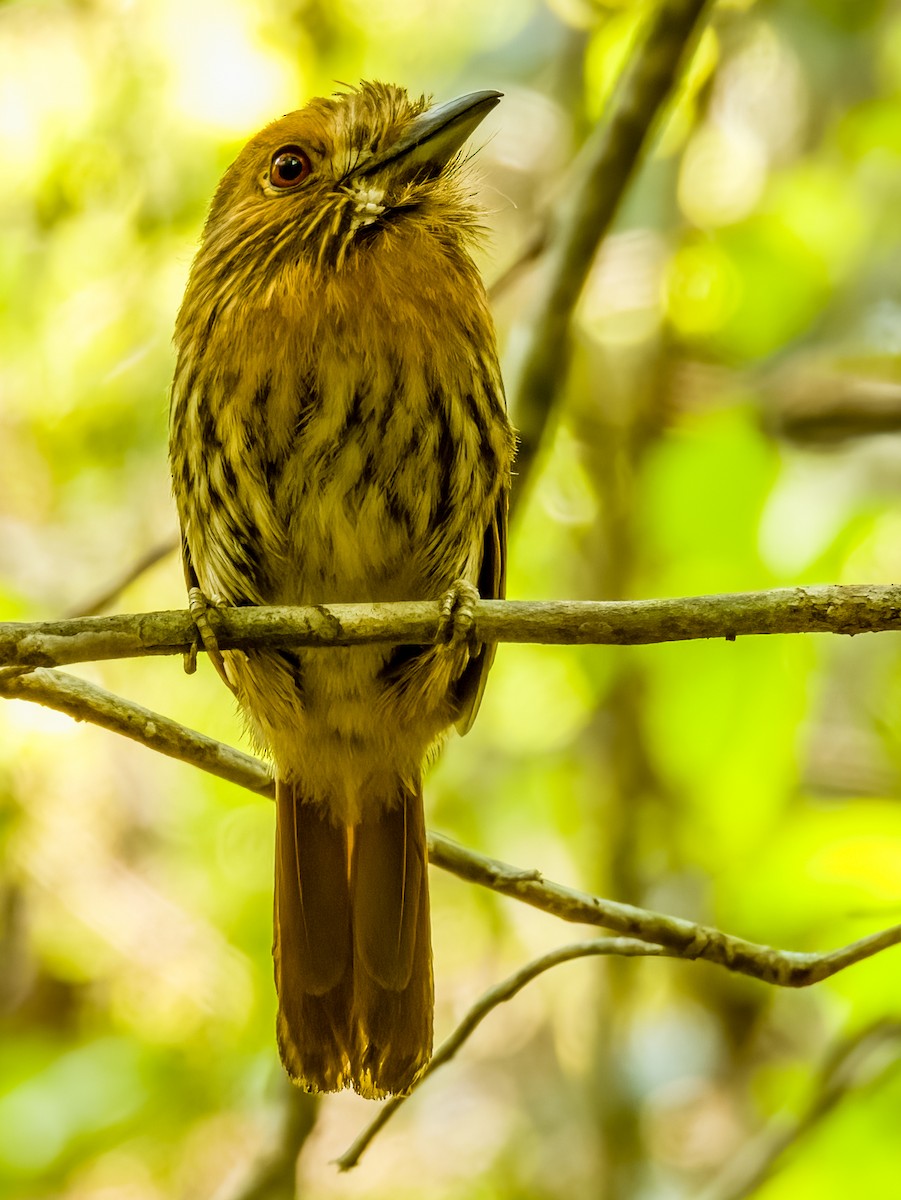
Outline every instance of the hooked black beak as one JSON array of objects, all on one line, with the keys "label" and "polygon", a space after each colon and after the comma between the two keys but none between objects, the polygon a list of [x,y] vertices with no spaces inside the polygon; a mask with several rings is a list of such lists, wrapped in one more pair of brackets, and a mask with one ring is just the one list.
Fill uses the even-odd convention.
[{"label": "hooked black beak", "polygon": [[398,139],[380,150],[351,173],[356,178],[368,176],[401,159],[406,167],[413,169],[429,166],[441,169],[449,162],[484,118],[500,101],[502,94],[496,91],[480,91],[463,96],[441,105],[433,107],[412,120]]}]

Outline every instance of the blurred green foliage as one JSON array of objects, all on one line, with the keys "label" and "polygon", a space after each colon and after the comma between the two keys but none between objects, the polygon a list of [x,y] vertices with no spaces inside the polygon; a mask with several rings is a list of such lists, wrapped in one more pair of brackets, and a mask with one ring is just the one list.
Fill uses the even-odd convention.
[{"label": "blurred green foliage", "polygon": [[[18,1200],[123,1200],[288,1195],[291,1154],[266,1183],[259,1163],[305,1136],[298,1173],[304,1195],[373,1197],[687,1197],[729,1164],[763,1130],[804,1110],[834,1039],[900,1013],[897,952],[875,958],[806,993],[782,993],[703,965],[646,961],[572,963],[541,979],[485,1024],[460,1058],[404,1109],[349,1178],[328,1166],[372,1112],[350,1095],[313,1104],[289,1092],[276,1062],[270,954],[272,811],[250,794],[32,705],[9,701],[0,710],[0,1193]],[[510,594],[516,598],[650,596],[827,582],[897,582],[901,568],[901,214],[901,5],[891,0],[722,0],[595,267],[577,313],[575,363],[539,477],[512,533]],[[165,459],[169,336],[206,204],[220,173],[257,126],[342,80],[383,77],[442,98],[484,86],[506,92],[478,155],[490,241],[480,260],[487,280],[499,277],[568,182],[567,167],[639,38],[647,5],[621,0],[450,0],[436,7],[421,0],[14,0],[0,6],[0,619],[36,619],[76,608],[175,530]],[[829,949],[898,920],[901,892],[901,656],[893,636],[803,637],[631,648],[502,647],[474,733],[448,748],[427,790],[431,822],[464,842],[557,879],[793,949]],[[899,1161],[897,1056],[879,1058],[753,1194],[763,1197],[895,1195]],[[550,918],[433,872],[438,1035],[448,1031],[482,990],[531,956],[573,937]],[[235,745],[243,736],[226,694],[208,669],[188,680],[174,657],[85,667],[91,679]],[[125,590],[116,607],[134,611],[183,605],[181,570],[171,554]],[[495,297],[501,344],[513,355],[539,265],[519,272]]]}]

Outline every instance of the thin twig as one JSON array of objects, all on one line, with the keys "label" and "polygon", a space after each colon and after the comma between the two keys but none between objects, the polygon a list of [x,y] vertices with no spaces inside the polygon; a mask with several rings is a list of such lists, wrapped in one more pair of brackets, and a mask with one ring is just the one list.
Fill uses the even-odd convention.
[{"label": "thin twig", "polygon": [[[631,601],[480,601],[475,608],[474,638],[488,642],[630,645],[755,635],[820,632],[847,635],[901,629],[901,585],[835,585],[778,589],[770,591]],[[222,648],[325,646],[382,643],[433,644],[441,628],[438,603],[427,601],[394,603],[211,609],[210,617]],[[0,664],[13,667],[58,666],[72,663],[154,655],[182,654],[194,644],[195,625],[188,610],[90,617],[35,623],[0,623]]]},{"label": "thin twig", "polygon": [[522,272],[542,255],[547,244],[552,209],[548,209],[542,216],[539,223],[528,236],[513,261],[509,263],[491,283],[488,289],[489,298],[494,301],[519,278]]},{"label": "thin twig", "polygon": [[101,591],[67,611],[66,617],[80,617],[94,615],[110,607],[124,590],[164,558],[178,548],[178,537],[172,537],[147,550]]},{"label": "thin twig", "polygon": [[507,372],[511,407],[520,437],[516,471],[519,477],[530,476],[551,409],[562,392],[567,373],[571,315],[584,286],[599,245],[608,230],[644,148],[654,130],[657,115],[674,86],[711,0],[663,0],[651,21],[645,40],[636,52],[612,99],[609,117],[594,130],[580,154],[581,165],[555,213],[548,239],[544,279],[530,322],[520,341],[529,348],[518,369]]},{"label": "thin twig", "polygon": [[664,956],[670,953],[663,948],[627,938],[602,938],[584,942],[570,944],[546,954],[531,962],[485,993],[473,1006],[450,1036],[438,1047],[429,1063],[407,1095],[395,1097],[381,1105],[377,1115],[340,1157],[335,1162],[341,1171],[347,1171],[357,1165],[366,1148],[399,1108],[438,1069],[452,1059],[490,1012],[513,997],[524,987],[542,973],[560,964],[579,958],[602,955],[633,956]]},{"label": "thin twig", "polygon": [[[778,987],[807,987],[901,942],[901,925],[897,925],[835,950],[821,953],[794,952],[757,944],[693,922],[591,895],[544,879],[537,870],[525,870],[480,854],[432,831],[428,837],[429,860],[435,866],[569,922],[592,925],[667,948],[672,954],[688,960],[700,959]],[[263,794],[272,796],[272,781],[263,763],[84,681],[52,670],[0,672],[0,695],[41,703],[120,733],[161,752]]]}]

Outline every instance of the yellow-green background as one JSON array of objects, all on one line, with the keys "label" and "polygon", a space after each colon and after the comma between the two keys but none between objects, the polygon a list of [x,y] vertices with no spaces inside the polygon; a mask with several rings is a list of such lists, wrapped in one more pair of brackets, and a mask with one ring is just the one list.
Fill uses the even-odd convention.
[{"label": "yellow-green background", "polygon": [[[893,582],[901,576],[901,442],[896,435],[787,439],[792,413],[814,412],[830,395],[901,391],[901,5],[883,0],[744,0],[721,4],[593,273],[576,315],[576,358],[550,452],[512,531],[509,594],[517,598],[641,597],[824,582]],[[506,98],[480,129],[481,194],[492,236],[480,259],[487,280],[498,278],[567,184],[566,166],[600,113],[636,33],[644,5],[583,0],[58,0],[0,3],[0,619],[39,620],[78,607],[174,530],[165,454],[171,328],[209,194],[243,140],[267,120],[342,82],[377,76],[446,99],[470,89],[499,88]],[[29,704],[0,706],[0,1194],[23,1200],[228,1200],[243,1195],[277,1138],[286,1098],[274,1045],[270,944],[272,812],[268,802],[128,742]],[[796,949],[825,950],[897,921],[901,910],[901,662],[894,634],[856,638],[792,637],[635,648],[502,647],[474,733],[451,744],[427,785],[429,823],[474,847],[569,884],[711,923],[751,939]],[[579,961],[557,969],[489,1018],[461,1055],[404,1108],[349,1177],[329,1165],[373,1112],[353,1095],[324,1100],[298,1166],[303,1196],[673,1199],[690,1196],[765,1128],[803,1110],[830,1044],[882,1016],[901,1017],[898,952],[890,952],[808,992],[780,992],[700,963]],[[895,1044],[755,1193],[766,1199],[896,1195],[901,1164],[901,1085]],[[553,919],[433,871],[438,1036],[445,1035],[482,991],[531,957],[576,935]],[[169,657],[84,667],[88,678],[225,741],[241,741],[230,699],[204,661],[192,679]],[[121,612],[183,606],[181,568],[170,554],[116,601]],[[527,270],[500,291],[495,308],[506,362],[518,356],[537,276]]]}]

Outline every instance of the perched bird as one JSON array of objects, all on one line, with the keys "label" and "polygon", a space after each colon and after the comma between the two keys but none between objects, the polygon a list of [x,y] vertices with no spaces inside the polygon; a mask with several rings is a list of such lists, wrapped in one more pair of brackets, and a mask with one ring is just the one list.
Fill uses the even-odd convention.
[{"label": "perched bird", "polygon": [[[501,95],[483,90],[435,108],[394,86],[371,82],[329,98],[318,98],[269,125],[243,148],[215,193],[177,321],[169,451],[189,585],[214,602],[245,605],[413,600],[503,596],[508,487],[514,449],[484,287],[469,253],[480,219],[467,190],[462,146]],[[494,647],[473,644],[459,631],[434,645],[227,651],[218,660],[260,747],[271,755],[277,776],[274,961],[278,1000],[277,1035],[282,1060],[293,1081],[314,1092],[348,1087],[373,1098],[407,1091],[431,1054],[433,997],[426,848],[421,766],[451,725],[466,732],[478,706]]]}]

